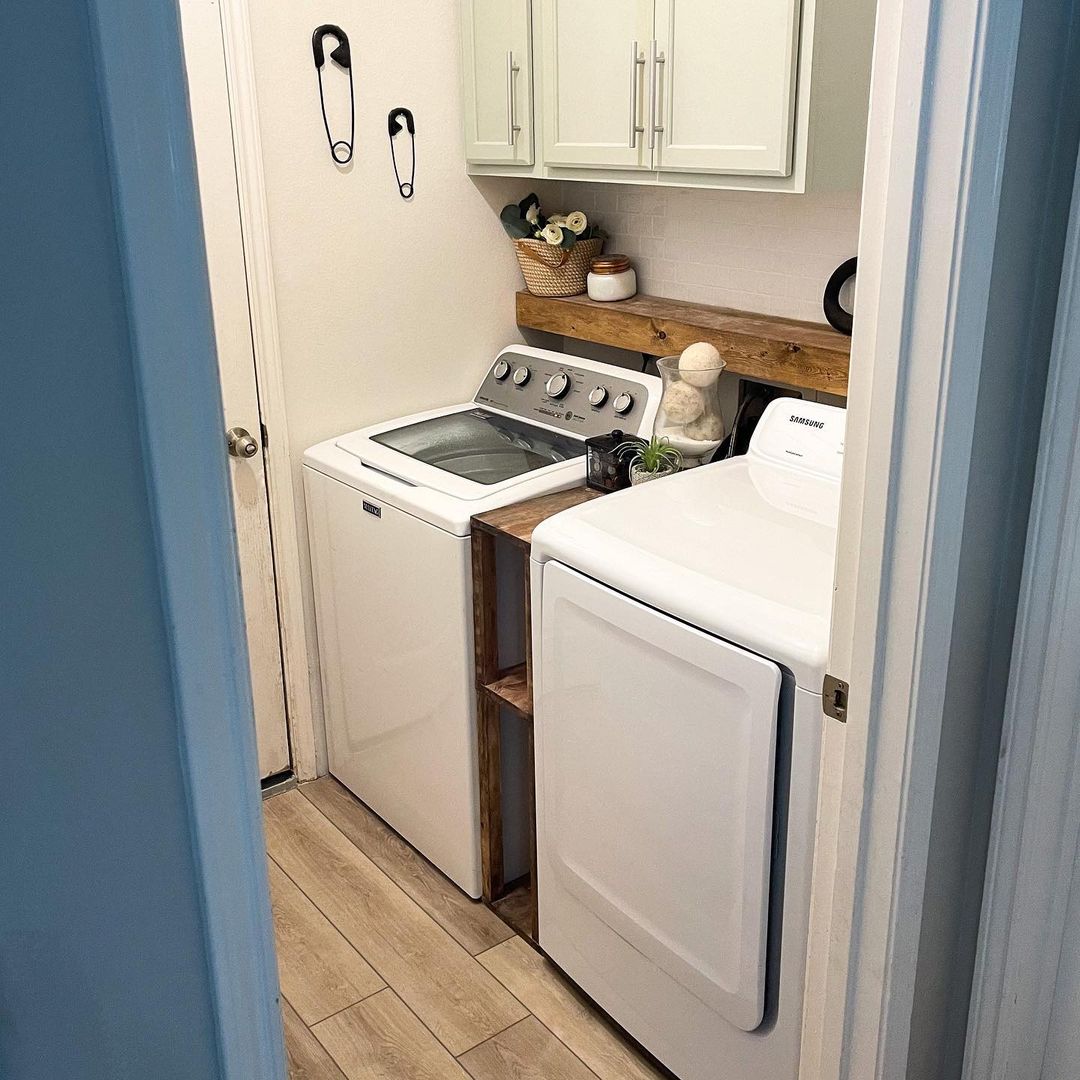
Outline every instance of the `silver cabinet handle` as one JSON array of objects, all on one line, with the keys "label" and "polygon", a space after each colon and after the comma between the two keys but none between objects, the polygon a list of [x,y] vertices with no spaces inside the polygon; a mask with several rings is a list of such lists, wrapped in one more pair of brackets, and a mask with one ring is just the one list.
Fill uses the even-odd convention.
[{"label": "silver cabinet handle", "polygon": [[631,49],[630,83],[629,134],[628,146],[631,150],[637,146],[637,135],[644,132],[644,127],[638,122],[638,67],[644,68],[646,61],[644,54],[638,55],[639,42],[633,41]]},{"label": "silver cabinet handle", "polygon": [[520,70],[520,66],[515,64],[512,49],[507,54],[506,84],[507,96],[507,116],[508,120],[507,137],[507,144],[512,148],[515,144],[516,135],[521,129],[515,120],[516,108],[514,77]]},{"label": "silver cabinet handle", "polygon": [[661,70],[665,62],[665,56],[663,52],[658,51],[658,42],[654,39],[651,43],[650,53],[651,67],[649,117],[649,149],[655,148],[656,142],[656,134],[663,132],[664,128],[658,121],[657,111],[659,106]]}]

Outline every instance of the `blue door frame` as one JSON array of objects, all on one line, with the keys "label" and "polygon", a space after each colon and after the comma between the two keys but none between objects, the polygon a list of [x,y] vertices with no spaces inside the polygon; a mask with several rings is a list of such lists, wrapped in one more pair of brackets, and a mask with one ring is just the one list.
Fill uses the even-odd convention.
[{"label": "blue door frame", "polygon": [[0,6],[0,639],[0,1072],[4,1080],[285,1080],[285,1062],[261,821],[253,720],[214,341],[178,15],[174,0],[5,0]]},{"label": "blue door frame", "polygon": [[219,383],[178,12],[173,0],[91,0],[90,6],[132,336],[149,492],[154,516],[163,598],[170,626],[170,647],[197,867],[199,871],[223,1080],[285,1077],[285,1066],[258,788],[255,737],[225,449]]}]

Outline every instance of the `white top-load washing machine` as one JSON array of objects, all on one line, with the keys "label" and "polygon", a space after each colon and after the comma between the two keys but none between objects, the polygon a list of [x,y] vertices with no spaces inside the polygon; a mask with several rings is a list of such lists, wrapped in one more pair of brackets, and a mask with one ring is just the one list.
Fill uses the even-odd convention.
[{"label": "white top-load washing machine", "polygon": [[472,401],[367,427],[314,446],[304,455],[304,474],[330,771],[465,891],[476,898],[481,892],[470,540],[470,517],[500,506],[581,484],[585,479],[584,439],[619,428],[631,433],[650,433],[661,392],[658,378],[564,354],[513,345],[497,355]]},{"label": "white top-load washing machine", "polygon": [[541,524],[533,534],[532,571],[540,946],[572,979],[683,1080],[795,1080],[798,1070],[825,667],[829,632],[844,425],[843,409],[782,398],[767,407],[745,456],[639,486],[566,511]]}]

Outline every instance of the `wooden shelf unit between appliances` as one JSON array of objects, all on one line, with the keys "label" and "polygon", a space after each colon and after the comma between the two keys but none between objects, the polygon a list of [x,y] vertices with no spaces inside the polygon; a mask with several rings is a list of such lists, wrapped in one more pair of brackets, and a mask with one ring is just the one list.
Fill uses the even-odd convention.
[{"label": "wooden shelf unit between appliances", "polygon": [[[534,787],[529,555],[533,529],[549,516],[599,496],[600,492],[581,486],[505,507],[472,518],[471,537],[473,580],[482,872],[484,901],[516,931],[535,943],[537,933],[535,793]],[[507,883],[504,876],[502,802],[502,710],[505,706],[524,724],[527,743],[527,775],[530,870],[525,877]],[[524,662],[507,668],[500,667],[496,549],[498,543],[509,543],[524,552],[524,574],[520,585],[524,592]]]},{"label": "wooden shelf unit between appliances", "polygon": [[847,393],[851,339],[824,325],[638,294],[626,301],[596,302],[583,295],[561,298],[538,297],[522,290],[516,294],[516,320],[519,326],[656,356],[677,354],[694,342],[707,341],[717,348],[731,373],[845,397]]}]

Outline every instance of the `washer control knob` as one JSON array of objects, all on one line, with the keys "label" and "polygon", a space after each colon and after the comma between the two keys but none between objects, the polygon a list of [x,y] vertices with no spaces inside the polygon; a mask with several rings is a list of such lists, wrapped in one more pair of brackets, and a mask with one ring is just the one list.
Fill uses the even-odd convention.
[{"label": "washer control knob", "polygon": [[571,384],[570,377],[564,372],[558,372],[550,377],[546,383],[546,392],[551,398],[558,399],[564,396],[570,388]]},{"label": "washer control knob", "polygon": [[616,414],[620,415],[624,415],[632,409],[634,402],[632,395],[627,392],[621,392],[615,398],[613,402],[613,408]]},{"label": "washer control knob", "polygon": [[588,399],[589,403],[595,407],[601,407],[608,398],[608,392],[606,388],[598,385],[589,392]]},{"label": "washer control knob", "polygon": [[511,368],[509,363],[504,360],[500,360],[493,366],[493,375],[496,380],[501,381],[505,379],[510,372]]},{"label": "washer control knob", "polygon": [[527,384],[531,376],[531,372],[529,368],[525,366],[521,366],[514,371],[513,380],[514,384],[521,387]]}]

